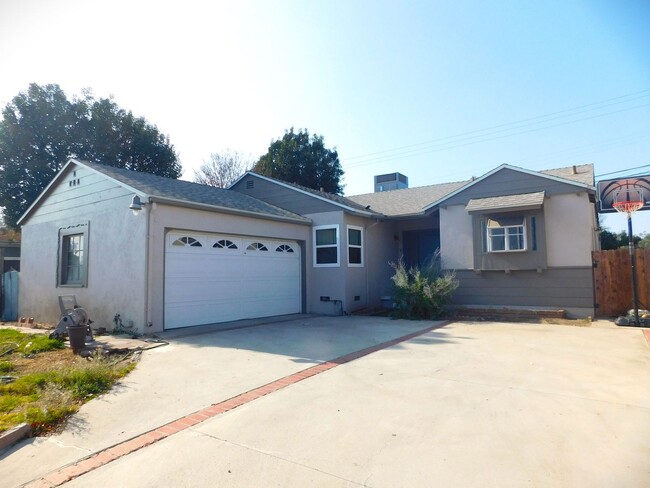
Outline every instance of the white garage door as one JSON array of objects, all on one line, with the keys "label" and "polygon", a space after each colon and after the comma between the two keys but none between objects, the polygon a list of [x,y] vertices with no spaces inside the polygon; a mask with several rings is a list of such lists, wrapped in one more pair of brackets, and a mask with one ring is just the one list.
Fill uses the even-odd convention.
[{"label": "white garage door", "polygon": [[241,236],[234,236],[176,231],[170,231],[166,236],[165,269],[165,328],[168,329],[243,319],[295,313],[301,312],[300,249],[297,242]]}]

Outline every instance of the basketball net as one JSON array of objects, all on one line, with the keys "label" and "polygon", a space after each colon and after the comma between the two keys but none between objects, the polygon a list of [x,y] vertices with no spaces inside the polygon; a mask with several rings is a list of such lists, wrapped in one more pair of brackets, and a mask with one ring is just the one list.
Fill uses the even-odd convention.
[{"label": "basketball net", "polygon": [[635,212],[644,206],[643,192],[639,189],[625,189],[623,190],[618,190],[614,195],[614,200],[612,204],[613,208],[620,213],[627,214],[628,218]]}]

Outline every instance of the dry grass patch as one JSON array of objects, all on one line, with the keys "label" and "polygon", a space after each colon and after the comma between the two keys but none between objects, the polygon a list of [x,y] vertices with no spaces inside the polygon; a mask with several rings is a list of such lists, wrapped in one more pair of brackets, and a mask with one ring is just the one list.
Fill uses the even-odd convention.
[{"label": "dry grass patch", "polygon": [[35,336],[11,330],[0,330],[0,376],[3,380],[0,386],[0,432],[9,429],[22,422],[26,422],[32,425],[34,433],[41,434],[46,433],[60,426],[65,419],[87,401],[108,390],[121,378],[133,369],[135,364],[125,360],[125,356],[106,357],[98,354],[87,359],[74,355],[70,349],[61,349],[63,345],[62,341],[49,339],[45,336]]}]

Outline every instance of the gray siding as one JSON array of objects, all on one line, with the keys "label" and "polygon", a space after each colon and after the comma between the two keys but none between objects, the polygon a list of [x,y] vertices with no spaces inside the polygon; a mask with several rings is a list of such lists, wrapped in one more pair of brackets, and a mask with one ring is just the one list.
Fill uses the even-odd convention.
[{"label": "gray siding", "polygon": [[454,304],[459,305],[510,307],[549,307],[567,310],[572,315],[593,315],[594,304],[593,285],[593,268],[577,267],[575,268],[550,268],[541,273],[534,271],[517,271],[509,273],[495,271],[483,272],[479,274],[472,271],[455,271],[460,284],[454,295]]},{"label": "gray siding", "polygon": [[[547,268],[546,235],[543,211],[525,211],[502,214],[503,215],[524,216],[526,220],[526,230],[527,250],[519,252],[490,252],[484,251],[486,236],[482,227],[481,220],[487,218],[493,214],[473,215],[473,234],[474,270],[503,270],[507,269],[516,270],[526,269],[530,270],[543,269]],[[535,237],[533,234],[532,217],[535,217]]]},{"label": "gray siding", "polygon": [[[312,196],[306,195],[296,190],[290,189],[254,176],[247,176],[234,185],[231,189],[300,215],[315,213],[341,211],[340,207],[321,200]],[[253,181],[253,188],[247,188],[247,181]]]},{"label": "gray siding", "polygon": [[512,195],[536,192],[544,190],[547,196],[555,194],[575,192],[580,189],[573,185],[552,180],[552,179],[531,175],[505,168],[501,170],[443,202],[443,205],[448,205],[467,204],[470,199],[475,199],[508,195]]}]

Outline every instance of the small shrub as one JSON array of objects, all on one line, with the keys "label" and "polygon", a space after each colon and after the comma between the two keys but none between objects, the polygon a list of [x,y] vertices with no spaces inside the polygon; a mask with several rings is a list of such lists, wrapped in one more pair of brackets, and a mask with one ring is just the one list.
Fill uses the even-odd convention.
[{"label": "small shrub", "polygon": [[419,319],[433,319],[442,313],[444,305],[448,303],[454,290],[458,287],[458,282],[453,272],[443,272],[439,265],[439,252],[432,259],[421,267],[407,269],[402,260],[397,263],[390,263],[396,273],[392,277],[395,287],[395,308],[393,314],[396,318]]}]

